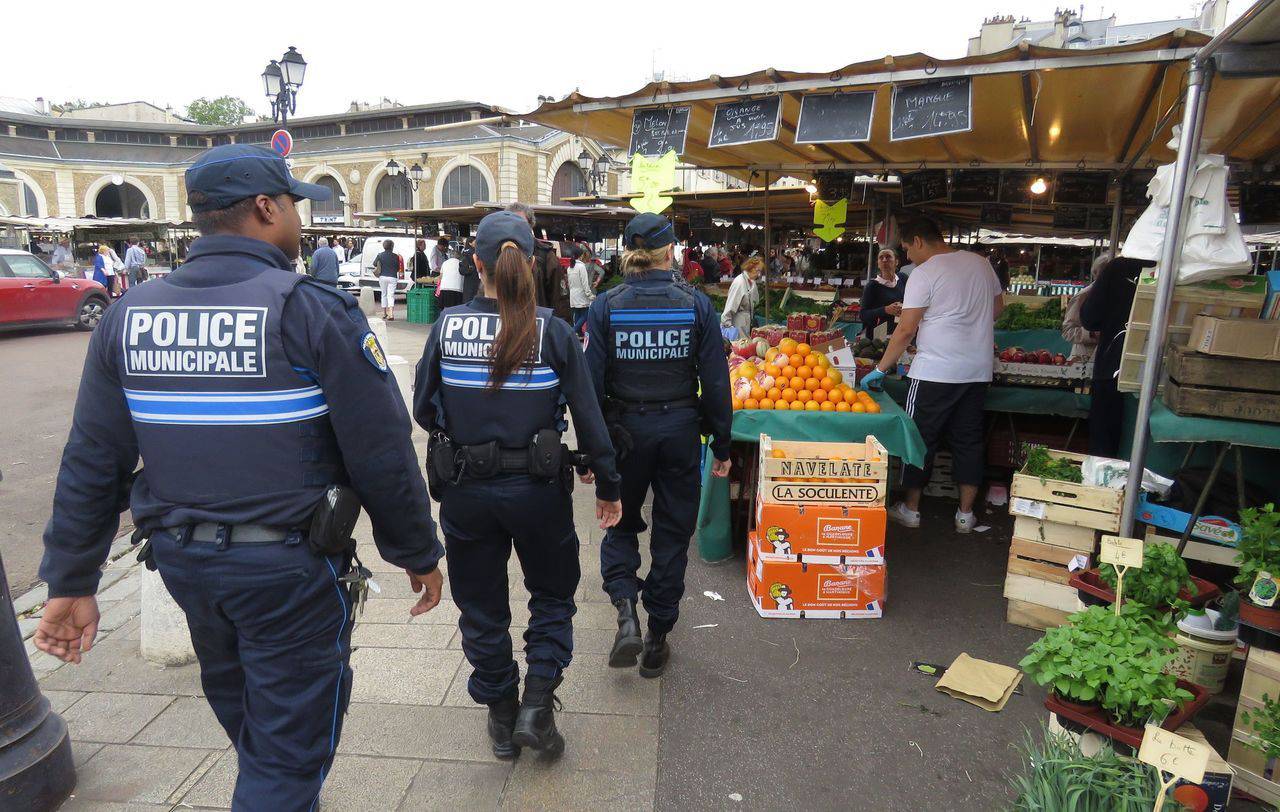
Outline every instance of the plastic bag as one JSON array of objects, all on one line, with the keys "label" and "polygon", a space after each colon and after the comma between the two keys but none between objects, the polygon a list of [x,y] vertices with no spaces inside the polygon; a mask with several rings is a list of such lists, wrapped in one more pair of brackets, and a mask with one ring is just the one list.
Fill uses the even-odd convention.
[{"label": "plastic bag", "polygon": [[[1126,461],[1094,456],[1086,456],[1081,465],[1083,484],[1110,488],[1123,491],[1127,483],[1130,463]],[[1156,494],[1162,499],[1167,498],[1174,481],[1144,469],[1142,484],[1142,490]]]}]

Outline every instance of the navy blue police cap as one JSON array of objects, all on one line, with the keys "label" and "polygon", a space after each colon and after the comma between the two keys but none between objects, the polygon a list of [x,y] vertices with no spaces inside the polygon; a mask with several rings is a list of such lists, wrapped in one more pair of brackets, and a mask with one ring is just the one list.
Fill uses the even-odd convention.
[{"label": "navy blue police cap", "polygon": [[186,171],[185,177],[188,194],[200,192],[190,204],[193,212],[203,212],[225,208],[241,200],[261,194],[276,196],[288,193],[296,199],[329,200],[332,191],[325,186],[301,182],[292,177],[285,159],[270,149],[256,145],[230,144],[215,147],[201,154]]},{"label": "navy blue police cap", "polygon": [[528,221],[522,215],[509,211],[499,211],[488,214],[479,222],[475,236],[475,254],[488,267],[493,267],[496,263],[501,249],[506,242],[514,242],[526,258],[531,257],[534,249],[534,237]]},{"label": "navy blue police cap", "polygon": [[674,243],[676,239],[672,223],[665,218],[657,214],[646,212],[638,215],[628,222],[624,234],[624,247],[628,249],[642,249],[649,250],[661,248]]}]

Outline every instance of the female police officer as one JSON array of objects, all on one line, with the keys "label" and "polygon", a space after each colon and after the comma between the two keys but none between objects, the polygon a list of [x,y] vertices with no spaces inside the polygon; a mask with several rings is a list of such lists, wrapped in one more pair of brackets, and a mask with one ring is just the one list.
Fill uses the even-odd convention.
[{"label": "female police officer", "polygon": [[[433,434],[428,464],[434,494],[440,499],[451,593],[459,608],[464,652],[473,669],[467,688],[475,701],[489,706],[488,731],[498,758],[514,758],[524,746],[557,755],[565,745],[554,724],[553,693],[571,659],[574,595],[581,573],[570,496],[573,475],[560,443],[566,401],[572,413],[577,437],[596,479],[597,515],[604,529],[616,523],[622,513],[613,451],[576,337],[567,324],[536,304],[530,262],[535,240],[526,219],[509,211],[487,215],[478,226],[474,259],[484,291],[472,301],[441,312],[417,369],[414,415]],[[523,571],[531,615],[525,636],[527,667],[523,701],[517,704],[518,670],[512,654],[506,565],[513,545]]]},{"label": "female police officer", "polygon": [[[614,667],[633,666],[643,647],[639,673],[647,678],[660,676],[670,655],[666,637],[675,624],[683,591],[688,547],[696,520],[700,486],[700,416],[713,436],[714,475],[728,476],[731,409],[727,368],[718,319],[705,295],[688,287],[673,269],[674,230],[671,223],[657,214],[643,213],[632,219],[625,229],[623,267],[626,281],[595,300],[588,313],[586,358],[619,450],[623,513],[620,523],[607,534],[601,546],[601,568],[605,591],[618,609],[618,631],[608,664]],[[641,509],[651,486],[653,494],[650,572],[642,582],[636,576],[641,563],[637,534],[645,529]],[[636,611],[637,596],[642,589],[649,632],[642,645]]]}]

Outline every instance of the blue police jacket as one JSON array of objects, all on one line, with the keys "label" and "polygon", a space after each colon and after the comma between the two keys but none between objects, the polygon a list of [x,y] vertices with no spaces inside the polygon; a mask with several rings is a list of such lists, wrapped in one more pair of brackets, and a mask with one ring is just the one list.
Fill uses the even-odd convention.
[{"label": "blue police jacket", "polygon": [[590,469],[596,474],[596,498],[615,502],[620,494],[615,454],[578,342],[569,325],[546,308],[537,307],[538,350],[531,364],[513,373],[497,390],[490,389],[490,351],[500,323],[496,301],[479,295],[469,303],[445,309],[436,321],[418,365],[414,398],[414,417],[427,430],[443,430],[454,442],[464,445],[478,445],[496,440],[504,448],[527,448],[536,433],[548,427],[563,431],[565,406],[571,411],[580,450],[591,457]]},{"label": "blue police jacket", "polygon": [[443,555],[429,511],[429,499],[411,440],[407,410],[381,350],[352,296],[293,273],[284,252],[264,242],[231,235],[212,235],[194,241],[185,264],[165,279],[133,288],[107,312],[90,341],[68,442],[64,450],[40,572],[52,596],[88,595],[96,591],[100,567],[117,532],[124,485],[142,455],[146,468],[134,483],[129,501],[137,526],[152,529],[206,522],[304,528],[328,484],[350,484],[371,516],[375,541],[384,560],[420,573],[430,570]]},{"label": "blue police jacket", "polygon": [[[628,367],[651,367],[643,373],[652,376],[658,364],[668,364],[673,379],[681,379],[691,358],[701,387],[701,409],[712,433],[711,449],[717,460],[728,460],[732,423],[732,406],[723,338],[719,328],[719,319],[706,295],[675,280],[671,269],[649,270],[628,278],[624,284],[634,291],[659,300],[659,295],[679,288],[683,299],[693,298],[692,319],[680,308],[649,310],[627,307],[622,318],[611,318],[612,297],[607,294],[596,298],[588,311],[586,357],[598,399],[602,404],[607,396],[618,396],[609,386],[617,386],[616,376],[629,374]],[[674,331],[680,333],[676,340],[669,338]]]}]

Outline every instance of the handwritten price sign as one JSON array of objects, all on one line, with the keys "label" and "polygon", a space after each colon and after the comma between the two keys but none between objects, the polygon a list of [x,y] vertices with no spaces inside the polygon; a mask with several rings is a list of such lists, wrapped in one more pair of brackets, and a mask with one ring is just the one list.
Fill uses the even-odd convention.
[{"label": "handwritten price sign", "polygon": [[[1194,784],[1202,784],[1211,752],[1208,746],[1163,729],[1155,725],[1147,724],[1138,756],[1140,761],[1155,767],[1160,773],[1162,788],[1152,812],[1158,812],[1163,804],[1164,797],[1168,790],[1179,778]],[[1165,773],[1171,774],[1168,780],[1164,780]]]},{"label": "handwritten price sign", "polygon": [[1138,539],[1108,535],[1104,535],[1101,539],[1099,561],[1118,567],[1132,567],[1141,568],[1144,560],[1144,545],[1142,540]]}]

